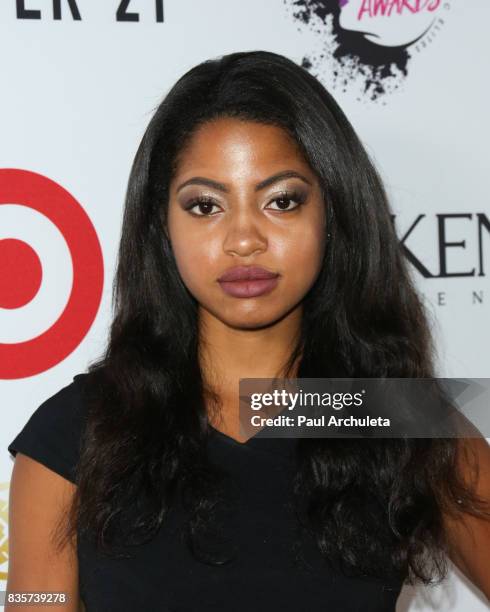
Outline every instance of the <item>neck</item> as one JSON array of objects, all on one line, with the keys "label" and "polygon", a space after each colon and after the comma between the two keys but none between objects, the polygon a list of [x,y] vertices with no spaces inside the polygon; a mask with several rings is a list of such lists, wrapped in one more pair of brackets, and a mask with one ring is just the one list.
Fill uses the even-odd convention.
[{"label": "neck", "polygon": [[[201,307],[199,314],[199,358],[205,389],[216,395],[217,406],[208,394],[207,405],[210,423],[231,436],[239,430],[239,378],[279,378],[286,375],[285,367],[299,338],[302,311],[300,306],[279,321],[269,326],[253,329],[230,327]],[[295,377],[299,363],[299,357],[289,373],[288,377]]]}]

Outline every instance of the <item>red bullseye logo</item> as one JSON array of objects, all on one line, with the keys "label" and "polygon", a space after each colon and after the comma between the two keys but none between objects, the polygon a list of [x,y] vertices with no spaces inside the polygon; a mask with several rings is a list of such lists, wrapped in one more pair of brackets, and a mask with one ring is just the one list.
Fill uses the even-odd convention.
[{"label": "red bullseye logo", "polygon": [[15,239],[2,239],[0,243],[0,308],[11,309],[18,308],[30,302],[37,293],[40,287],[42,278],[42,269],[40,260],[36,252],[26,242]]},{"label": "red bullseye logo", "polygon": [[[15,205],[27,208],[43,216],[58,230],[66,243],[71,259],[73,277],[68,299],[59,317],[45,330],[34,337],[19,342],[5,343],[0,342],[0,379],[16,379],[36,375],[58,364],[75,350],[89,331],[97,313],[102,295],[104,271],[102,251],[98,237],[89,217],[77,200],[63,187],[47,177],[30,171],[15,169],[0,169],[0,205]],[[0,238],[0,313],[13,312],[31,303],[39,292],[43,282],[43,270],[42,263],[35,249],[25,241],[14,235]]]}]

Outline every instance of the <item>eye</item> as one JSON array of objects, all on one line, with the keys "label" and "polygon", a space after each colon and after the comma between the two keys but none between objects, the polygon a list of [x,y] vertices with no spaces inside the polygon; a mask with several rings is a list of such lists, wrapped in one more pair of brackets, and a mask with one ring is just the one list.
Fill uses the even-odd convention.
[{"label": "eye", "polygon": [[204,214],[197,213],[193,212],[189,213],[195,216],[211,216],[210,211],[213,206],[217,206],[215,202],[210,198],[206,196],[201,196],[191,200],[185,208],[186,211],[190,211],[195,208],[198,207],[205,210]]},{"label": "eye", "polygon": [[[284,191],[271,201],[271,203],[278,203],[279,208],[274,209],[281,212],[291,212],[303,204],[306,198],[305,194],[294,190],[292,191]],[[191,215],[206,217],[213,216],[211,212],[214,206],[218,206],[214,200],[208,196],[200,196],[192,199],[185,207],[185,211],[190,211],[196,208],[200,209],[202,213],[190,212]],[[283,206],[289,206],[292,202],[296,202],[296,206],[287,209]]]},{"label": "eye", "polygon": [[284,208],[274,209],[283,212],[291,212],[295,210],[301,206],[305,202],[305,197],[302,193],[295,191],[285,191],[277,197],[273,199],[271,203],[279,203],[279,206],[287,206],[292,202],[296,202],[296,207],[287,209]]}]

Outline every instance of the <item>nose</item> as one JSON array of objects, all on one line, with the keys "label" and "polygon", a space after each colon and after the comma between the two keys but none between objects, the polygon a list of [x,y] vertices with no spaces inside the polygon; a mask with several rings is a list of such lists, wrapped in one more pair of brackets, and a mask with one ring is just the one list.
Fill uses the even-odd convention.
[{"label": "nose", "polygon": [[268,242],[265,234],[263,225],[266,220],[257,218],[260,213],[254,214],[255,211],[249,210],[239,210],[241,211],[230,212],[229,222],[227,227],[223,245],[224,253],[237,255],[241,257],[246,257],[266,250]]}]

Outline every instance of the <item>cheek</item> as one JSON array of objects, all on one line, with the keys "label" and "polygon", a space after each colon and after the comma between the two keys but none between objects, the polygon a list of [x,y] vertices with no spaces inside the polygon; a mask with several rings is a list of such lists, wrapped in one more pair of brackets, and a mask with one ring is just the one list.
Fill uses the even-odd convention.
[{"label": "cheek", "polygon": [[203,240],[202,235],[199,239],[194,237],[188,232],[179,234],[179,239],[172,241],[172,248],[179,273],[184,283],[187,287],[195,296],[200,293],[200,289],[219,276],[219,259],[220,247],[217,240]]},{"label": "cheek", "polygon": [[281,263],[282,268],[289,285],[297,290],[303,290],[309,288],[317,277],[322,264],[325,246],[325,241],[324,234],[321,223],[313,223],[308,225],[302,226],[301,230],[292,233],[275,245],[278,252],[278,259]]},{"label": "cheek", "polygon": [[[282,275],[281,291],[271,295],[267,302],[271,305],[285,302],[294,303],[306,293],[317,278],[323,260],[325,235],[320,215],[316,215],[293,227],[269,229],[266,237],[267,248],[258,258],[269,266],[278,270]],[[230,300],[222,295],[220,289],[215,281],[224,268],[230,265],[230,260],[223,252],[223,237],[215,230],[209,233],[203,232],[192,233],[184,228],[177,228],[180,230],[172,233],[172,248],[179,273],[185,286],[200,303],[209,304],[219,298],[226,302]]]}]

